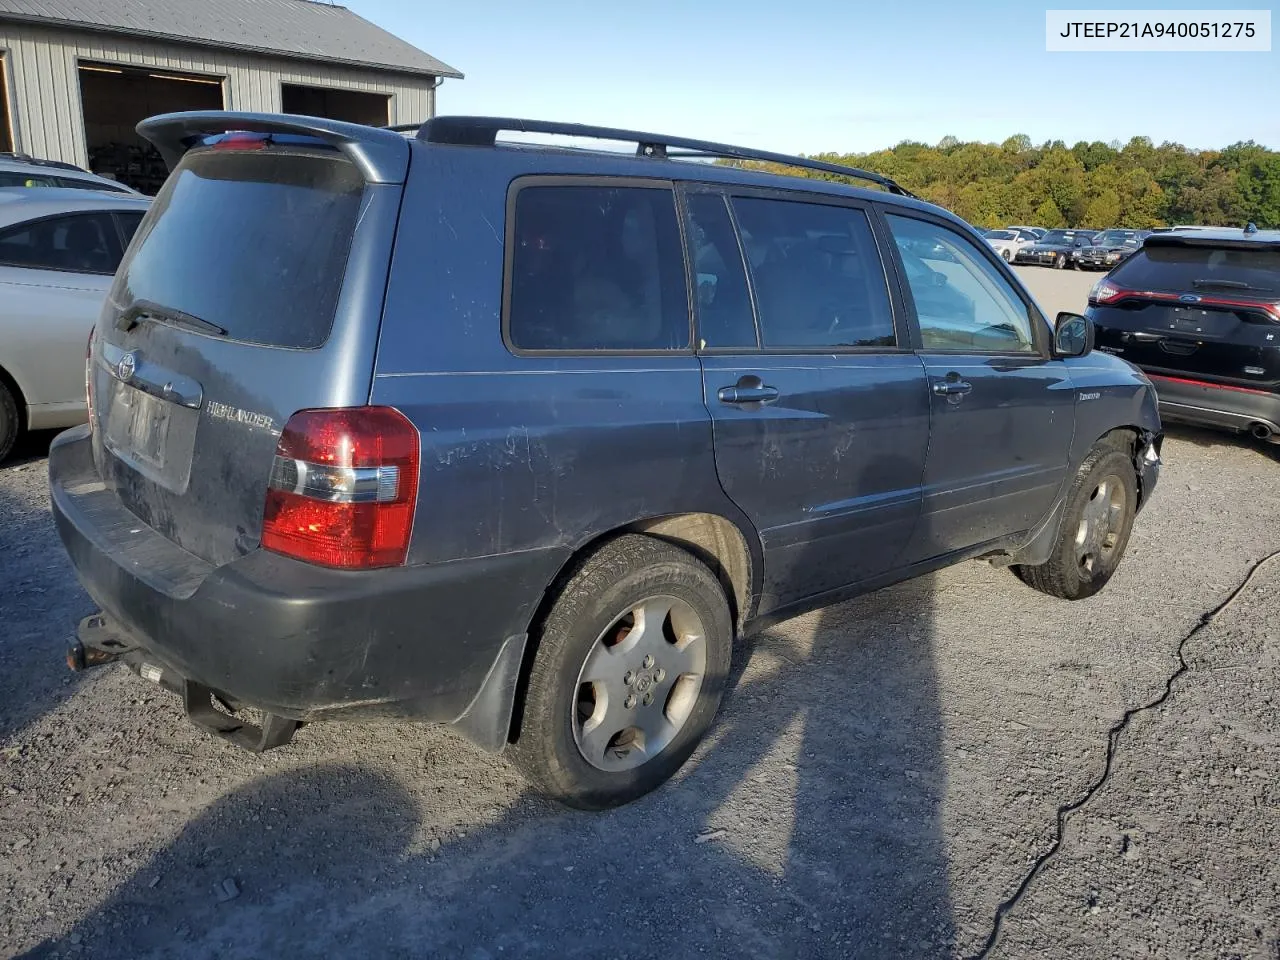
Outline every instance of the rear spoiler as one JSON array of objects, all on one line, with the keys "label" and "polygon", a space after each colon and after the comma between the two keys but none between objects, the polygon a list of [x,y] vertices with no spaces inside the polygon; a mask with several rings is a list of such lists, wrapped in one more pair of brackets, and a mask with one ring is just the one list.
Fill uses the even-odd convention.
[{"label": "rear spoiler", "polygon": [[1171,231],[1152,234],[1145,239],[1143,246],[1147,248],[1160,247],[1202,247],[1220,249],[1253,250],[1273,250],[1280,249],[1280,235],[1260,237],[1256,234],[1245,234],[1241,232],[1226,236],[1218,232],[1198,231],[1183,232]]},{"label": "rear spoiler", "polygon": [[136,131],[159,150],[171,171],[186,152],[205,138],[231,132],[244,132],[309,137],[342,151],[357,167],[366,181],[372,183],[403,183],[407,173],[410,148],[404,137],[387,129],[306,116],[228,111],[190,111],[159,115],[146,119],[137,125]]}]

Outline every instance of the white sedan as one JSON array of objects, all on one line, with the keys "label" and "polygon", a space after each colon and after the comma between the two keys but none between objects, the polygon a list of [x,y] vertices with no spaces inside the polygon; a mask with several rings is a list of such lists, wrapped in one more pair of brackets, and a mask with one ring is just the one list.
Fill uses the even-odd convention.
[{"label": "white sedan", "polygon": [[128,243],[150,204],[149,198],[130,194],[56,187],[0,188],[0,462],[9,452],[21,429],[65,428],[86,420],[85,355],[87,341]]},{"label": "white sedan", "polygon": [[999,254],[1008,262],[1012,262],[1019,250],[1035,243],[1038,239],[1036,235],[1029,230],[1019,229],[993,229],[985,232],[984,237]]}]

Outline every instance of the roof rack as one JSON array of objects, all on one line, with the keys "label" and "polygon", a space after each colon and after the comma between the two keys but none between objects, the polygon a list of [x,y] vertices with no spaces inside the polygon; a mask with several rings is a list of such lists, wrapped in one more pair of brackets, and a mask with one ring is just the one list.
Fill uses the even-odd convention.
[{"label": "roof rack", "polygon": [[84,168],[72,163],[61,161],[39,158],[16,152],[0,152],[0,159],[6,159],[38,166],[88,173]]},{"label": "roof rack", "polygon": [[416,132],[423,126],[422,122],[411,123],[387,125],[383,128],[397,133],[403,133]]},{"label": "roof rack", "polygon": [[801,157],[706,141],[597,126],[525,119],[460,116],[443,116],[430,119],[419,127],[417,138],[429,143],[478,146],[494,146],[501,131],[544,134],[637,143],[637,156],[659,159],[682,157],[716,158],[766,162],[840,175],[874,183],[893,193],[908,197],[915,196],[890,178],[862,169]]}]

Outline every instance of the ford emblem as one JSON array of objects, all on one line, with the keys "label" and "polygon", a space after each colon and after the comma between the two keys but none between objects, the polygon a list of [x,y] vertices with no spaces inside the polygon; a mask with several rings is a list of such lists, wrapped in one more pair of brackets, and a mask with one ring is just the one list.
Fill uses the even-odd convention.
[{"label": "ford emblem", "polygon": [[116,366],[116,373],[119,380],[126,383],[132,379],[136,371],[137,365],[137,357],[135,353],[130,352],[123,355]]},{"label": "ford emblem", "polygon": [[1196,303],[1200,302],[1202,298],[1198,295],[1192,294],[1184,294],[1179,297],[1180,302],[1187,303]]}]

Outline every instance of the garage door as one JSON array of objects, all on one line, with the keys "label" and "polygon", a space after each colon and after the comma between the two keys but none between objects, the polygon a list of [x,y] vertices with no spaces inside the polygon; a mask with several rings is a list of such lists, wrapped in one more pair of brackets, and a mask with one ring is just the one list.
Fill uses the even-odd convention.
[{"label": "garage door", "polygon": [[114,64],[80,62],[79,73],[89,165],[93,172],[113,177],[147,194],[156,193],[167,175],[167,169],[158,151],[136,134],[136,126],[142,119],[162,113],[186,110],[218,110],[224,107],[222,78],[151,68],[139,68]]}]

